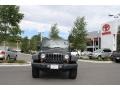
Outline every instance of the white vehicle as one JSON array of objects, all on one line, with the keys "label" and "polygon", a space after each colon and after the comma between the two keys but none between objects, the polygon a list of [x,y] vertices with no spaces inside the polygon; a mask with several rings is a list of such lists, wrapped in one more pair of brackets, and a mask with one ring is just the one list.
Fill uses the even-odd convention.
[{"label": "white vehicle", "polygon": [[91,54],[93,52],[88,51],[84,51],[80,54],[83,56],[87,56]]},{"label": "white vehicle", "polygon": [[4,60],[6,58],[8,60],[12,59],[16,60],[17,58],[17,52],[14,50],[10,48],[6,47],[7,48],[3,47],[0,47],[0,60]]},{"label": "white vehicle", "polygon": [[112,53],[113,52],[109,49],[99,49],[93,52],[93,53],[89,55],[90,58],[94,58],[103,59],[106,57],[110,57]]},{"label": "white vehicle", "polygon": [[76,50],[72,50],[71,53],[71,55],[76,56],[80,56],[80,54],[81,52]]}]

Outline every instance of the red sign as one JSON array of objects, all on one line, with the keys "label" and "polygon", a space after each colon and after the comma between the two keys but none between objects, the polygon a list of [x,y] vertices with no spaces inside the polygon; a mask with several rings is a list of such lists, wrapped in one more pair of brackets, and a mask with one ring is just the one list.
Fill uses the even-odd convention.
[{"label": "red sign", "polygon": [[103,30],[102,35],[105,35],[108,34],[106,35],[111,34],[110,27],[110,25],[108,24],[104,24],[102,28],[102,32]]}]

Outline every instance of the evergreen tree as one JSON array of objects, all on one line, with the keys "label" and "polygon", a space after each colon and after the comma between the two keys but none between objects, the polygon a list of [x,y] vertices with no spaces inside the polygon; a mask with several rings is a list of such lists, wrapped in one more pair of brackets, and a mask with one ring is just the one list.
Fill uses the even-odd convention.
[{"label": "evergreen tree", "polygon": [[57,28],[57,24],[53,24],[55,25],[51,26],[50,38],[53,39],[60,39],[59,33],[59,29]]},{"label": "evergreen tree", "polygon": [[70,34],[68,38],[70,42],[71,44],[72,42],[72,46],[74,49],[81,50],[83,51],[86,47],[86,38],[87,34],[86,29],[86,25],[85,18],[84,17],[80,18],[82,17],[77,17],[75,23],[74,21],[74,25]]}]

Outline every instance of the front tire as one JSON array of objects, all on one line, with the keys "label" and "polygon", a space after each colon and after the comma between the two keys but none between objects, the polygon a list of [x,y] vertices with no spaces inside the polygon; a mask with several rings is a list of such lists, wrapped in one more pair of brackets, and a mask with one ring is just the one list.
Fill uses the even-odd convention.
[{"label": "front tire", "polygon": [[76,79],[77,75],[77,69],[71,69],[69,72],[69,78],[72,79]]},{"label": "front tire", "polygon": [[35,78],[39,78],[39,69],[32,67],[32,77]]},{"label": "front tire", "polygon": [[99,55],[97,59],[99,60],[102,60],[102,57],[100,56]]}]

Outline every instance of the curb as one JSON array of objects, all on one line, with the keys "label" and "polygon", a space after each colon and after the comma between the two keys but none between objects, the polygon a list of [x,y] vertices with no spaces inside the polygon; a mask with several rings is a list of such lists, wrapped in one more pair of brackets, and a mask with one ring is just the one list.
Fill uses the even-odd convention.
[{"label": "curb", "polygon": [[0,67],[20,67],[27,66],[31,66],[31,64],[22,64],[24,65],[20,64],[1,64]]},{"label": "curb", "polygon": [[87,60],[83,60],[79,59],[78,61],[82,62],[86,62],[95,63],[114,63],[111,61],[97,61]]},{"label": "curb", "polygon": [[13,63],[2,63],[1,62],[0,67],[8,66],[9,67],[16,67],[16,66],[20,67],[27,66],[31,66],[31,62],[25,64]]},{"label": "curb", "polygon": [[[31,62],[30,62],[26,64],[11,63],[2,63],[1,62],[0,67],[20,67],[27,66],[31,66]],[[98,61],[86,60],[82,60],[80,59],[77,61],[81,62],[94,63],[102,63],[100,64],[105,63],[114,63],[111,61]]]}]

